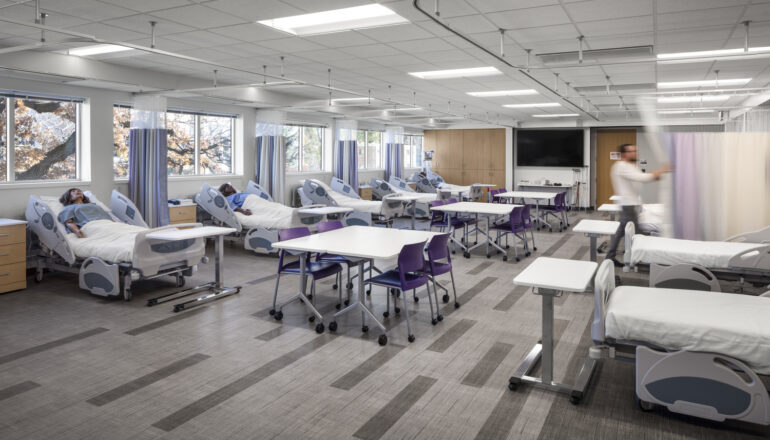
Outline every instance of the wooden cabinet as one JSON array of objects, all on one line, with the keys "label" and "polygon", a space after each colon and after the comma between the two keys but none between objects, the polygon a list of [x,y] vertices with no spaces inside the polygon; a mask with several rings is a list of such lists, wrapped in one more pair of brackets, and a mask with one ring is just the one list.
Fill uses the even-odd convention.
[{"label": "wooden cabinet", "polygon": [[26,289],[26,222],[15,220],[0,219],[0,293],[23,289]]},{"label": "wooden cabinet", "polygon": [[416,183],[414,182],[409,182],[408,185],[411,189],[416,191]]},{"label": "wooden cabinet", "polygon": [[364,200],[372,200],[372,187],[368,185],[360,185],[359,188],[359,196]]},{"label": "wooden cabinet", "polygon": [[175,224],[192,223],[196,223],[196,214],[197,204],[185,204],[183,205],[169,205],[169,210],[170,224],[174,225]]}]

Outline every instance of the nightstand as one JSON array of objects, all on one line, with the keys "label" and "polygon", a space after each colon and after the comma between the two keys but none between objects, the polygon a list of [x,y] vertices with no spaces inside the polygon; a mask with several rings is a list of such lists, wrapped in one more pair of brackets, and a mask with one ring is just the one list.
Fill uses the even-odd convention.
[{"label": "nightstand", "polygon": [[197,204],[191,203],[193,204],[185,204],[175,205],[169,204],[169,216],[171,225],[177,224],[192,223],[196,223],[196,214]]},{"label": "nightstand", "polygon": [[372,200],[372,187],[368,185],[360,185],[359,188],[359,196],[364,200]]},{"label": "nightstand", "polygon": [[0,219],[0,293],[23,289],[27,288],[26,287],[26,221],[7,219]]}]

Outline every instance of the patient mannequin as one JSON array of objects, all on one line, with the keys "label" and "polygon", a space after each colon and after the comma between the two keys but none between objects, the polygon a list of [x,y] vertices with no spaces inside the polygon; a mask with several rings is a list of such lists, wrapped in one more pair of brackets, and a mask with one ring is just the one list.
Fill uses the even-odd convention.
[{"label": "patient mannequin", "polygon": [[113,221],[110,215],[97,205],[92,203],[83,193],[79,188],[71,188],[62,195],[59,200],[65,208],[58,215],[58,220],[65,225],[68,231],[75,234],[82,239],[84,235],[81,229],[85,224],[91,221],[104,219]]},{"label": "patient mannequin", "polygon": [[225,197],[228,203],[233,210],[233,211],[241,213],[248,216],[253,213],[248,209],[243,209],[242,206],[245,200],[249,193],[238,193],[233,186],[228,183],[223,183],[218,189],[221,194]]}]

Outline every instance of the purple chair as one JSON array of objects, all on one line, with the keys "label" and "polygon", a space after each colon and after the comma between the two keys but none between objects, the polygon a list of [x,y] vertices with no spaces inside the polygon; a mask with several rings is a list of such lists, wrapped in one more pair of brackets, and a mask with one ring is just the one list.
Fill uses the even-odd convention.
[{"label": "purple chair", "polygon": [[[435,227],[439,227],[439,231],[443,232],[444,228],[448,228],[450,226],[448,221],[448,217],[445,212],[437,211],[431,211],[431,215],[430,219],[429,230],[431,230]],[[430,207],[442,206],[446,203],[442,200],[434,200],[429,203]]]},{"label": "purple chair", "polygon": [[[506,249],[508,249],[507,238],[509,234],[513,237],[513,243],[516,262],[520,261],[516,245],[516,239],[517,237],[524,241],[524,246],[526,255],[529,255],[528,245],[523,222],[522,217],[524,206],[517,206],[511,211],[508,222],[492,225],[491,229],[498,231],[496,242],[499,243],[500,239],[503,235],[506,237]],[[503,261],[507,261],[507,255],[503,256]]]},{"label": "purple chair", "polygon": [[[309,296],[315,305],[315,280],[322,279],[331,276],[341,274],[342,268],[339,263],[331,262],[327,262],[311,261],[309,253],[304,256],[305,260],[306,275],[311,277],[311,292]],[[281,274],[301,274],[300,260],[284,263],[284,259],[288,251],[280,250],[278,269],[272,309],[268,312],[279,322],[283,316],[282,310],[276,310],[277,296]],[[306,227],[296,227],[279,231],[279,237],[280,241],[284,241],[310,235],[310,230]],[[318,323],[315,328],[317,333],[322,333],[324,329],[323,323]],[[336,331],[336,323],[332,322],[329,326],[330,331]],[[308,322],[314,322],[316,316],[310,316]],[[341,288],[339,288],[339,294],[341,299]]]},{"label": "purple chair", "polygon": [[[477,224],[477,219],[474,217],[461,217],[456,214],[452,217],[450,217],[450,223],[455,230],[460,226],[463,230],[463,236],[461,242],[468,244],[468,226]],[[446,200],[446,204],[456,203],[458,202],[456,198],[451,198]],[[476,244],[478,240],[478,230],[476,230],[476,239],[473,244]],[[454,238],[454,231],[452,235]]]},{"label": "purple chair", "polygon": [[[559,221],[559,232],[565,229],[569,226],[567,214],[566,196],[567,192],[560,192],[554,199],[554,204],[542,207],[541,208],[545,213],[543,217],[546,220],[549,214]],[[549,227],[549,231],[553,229]]]},{"label": "purple chair", "polygon": [[[438,308],[437,285],[446,292],[442,298],[444,303],[449,303],[449,298],[448,289],[436,281],[435,277],[444,274],[449,273],[451,278],[453,290],[455,308],[459,308],[460,304],[457,299],[456,288],[454,280],[450,255],[448,249],[449,233],[434,236],[429,243],[427,249],[428,259],[425,263],[425,267],[426,273],[433,284],[434,291],[437,307],[436,319],[432,320],[432,324],[436,325],[436,321],[442,321],[443,317],[438,312]],[[446,262],[441,262],[441,260],[446,260]]]},{"label": "purple chair", "polygon": [[[425,286],[428,290],[428,297],[431,304],[431,314],[433,318],[432,300],[428,283],[428,277],[425,273],[425,262],[423,256],[424,243],[420,242],[403,246],[398,258],[398,264],[397,269],[390,270],[371,278],[367,279],[364,283],[382,286],[388,288],[387,297],[387,310],[389,310],[389,302],[392,288],[401,293],[400,295],[406,318],[408,333],[408,341],[412,343],[416,337],[412,334],[404,292],[411,290],[415,290],[419,287]],[[396,299],[399,295],[394,296],[394,308],[397,313],[398,309],[395,306]],[[386,318],[390,312],[386,311],[383,314]]]},{"label": "purple chair", "polygon": [[[525,203],[522,213],[522,222],[524,229],[530,231],[531,238],[533,246],[533,251],[538,251],[535,244],[534,231],[534,225],[532,221],[531,214],[531,205]],[[529,252],[525,255],[529,256]]]}]

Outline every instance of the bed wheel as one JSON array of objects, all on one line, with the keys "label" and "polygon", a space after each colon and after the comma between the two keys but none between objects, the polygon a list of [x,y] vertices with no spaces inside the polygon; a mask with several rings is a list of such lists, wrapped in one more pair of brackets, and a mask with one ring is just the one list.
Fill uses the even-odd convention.
[{"label": "bed wheel", "polygon": [[444,303],[448,303],[450,298],[448,294],[444,294],[442,298],[442,299]]},{"label": "bed wheel", "polygon": [[642,411],[647,412],[654,410],[656,404],[642,400],[637,397],[635,397],[635,399],[638,405]]},{"label": "bed wheel", "polygon": [[388,340],[387,336],[383,334],[384,335],[380,335],[378,339],[378,342],[380,346],[384,346],[386,345]]},{"label": "bed wheel", "polygon": [[176,278],[176,287],[183,287],[185,284],[185,277],[181,275],[177,275]]},{"label": "bed wheel", "polygon": [[34,277],[34,281],[37,283],[41,282],[43,279],[43,269],[37,269],[35,272]]},{"label": "bed wheel", "polygon": [[324,324],[322,323],[320,323],[316,325],[315,329],[316,333],[320,334],[324,332]]}]

